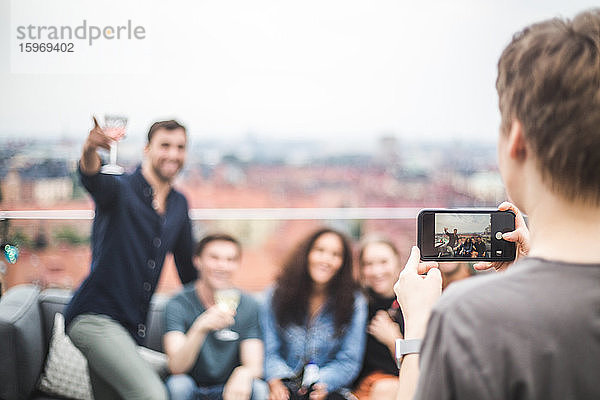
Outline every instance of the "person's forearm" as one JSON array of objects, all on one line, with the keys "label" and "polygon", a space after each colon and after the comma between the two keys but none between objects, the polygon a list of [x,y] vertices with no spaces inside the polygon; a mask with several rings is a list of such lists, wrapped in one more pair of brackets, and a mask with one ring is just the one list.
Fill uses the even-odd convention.
[{"label": "person's forearm", "polygon": [[402,363],[399,374],[399,382],[397,400],[412,400],[415,394],[419,377],[419,355],[417,352],[412,354],[408,354],[403,357]]},{"label": "person's forearm", "polygon": [[390,353],[393,359],[395,356],[395,339],[400,338],[400,336],[396,338],[390,342],[389,340],[386,344],[385,342],[386,346],[390,352]]},{"label": "person's forearm", "polygon": [[254,379],[261,378],[263,375],[263,359],[262,352],[260,357],[256,357],[251,360],[248,360],[242,363],[242,367],[247,368],[250,372],[252,376]]},{"label": "person's forearm", "polygon": [[425,335],[427,328],[430,313],[426,313],[428,314],[415,316],[413,319],[406,321],[404,339],[422,339]]},{"label": "person's forearm", "polygon": [[[410,353],[403,357],[399,375],[399,388],[397,400],[411,400],[414,396],[419,378],[419,353]],[[428,313],[424,315],[419,315],[415,320],[415,318],[405,321],[405,339],[423,339],[427,328],[427,324],[429,317]]]},{"label": "person's forearm", "polygon": [[257,379],[262,378],[263,374],[263,370],[262,365],[258,365],[257,363],[249,363],[247,364],[241,365],[236,368],[237,369],[242,369],[246,371],[252,378],[253,379]]},{"label": "person's forearm", "polygon": [[399,329],[394,333],[390,332],[377,336],[373,335],[377,341],[384,345],[389,350],[393,359],[395,356],[395,349],[396,339],[403,338],[402,334]]},{"label": "person's forearm", "polygon": [[87,175],[93,175],[99,172],[101,165],[101,160],[95,148],[92,148],[87,142],[84,147],[80,161],[80,168],[83,173]]},{"label": "person's forearm", "polygon": [[188,372],[193,366],[196,361],[199,351],[205,340],[207,335],[207,332],[200,328],[193,325],[192,326],[185,336],[186,336],[184,343],[177,350],[168,355],[169,357],[169,368],[173,374],[180,374]]},{"label": "person's forearm", "polygon": [[264,343],[258,337],[253,339],[246,339],[240,343],[240,367],[248,373],[254,379],[263,377],[264,359],[265,350],[264,347]]}]

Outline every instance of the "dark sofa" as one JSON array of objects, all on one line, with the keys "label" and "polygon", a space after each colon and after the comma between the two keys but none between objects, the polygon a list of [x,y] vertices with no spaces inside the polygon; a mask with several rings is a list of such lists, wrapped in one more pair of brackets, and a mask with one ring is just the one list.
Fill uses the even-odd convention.
[{"label": "dark sofa", "polygon": [[[71,297],[71,292],[64,290],[48,289],[41,292],[35,285],[21,285],[9,289],[0,299],[0,400],[30,399],[52,399],[53,397],[40,393],[36,389],[37,384],[44,367],[53,330],[55,312],[62,312]],[[162,342],[161,338],[164,332],[164,324],[163,313],[167,298],[156,294],[152,301],[147,323],[148,333],[144,345],[151,349],[162,352]]]}]

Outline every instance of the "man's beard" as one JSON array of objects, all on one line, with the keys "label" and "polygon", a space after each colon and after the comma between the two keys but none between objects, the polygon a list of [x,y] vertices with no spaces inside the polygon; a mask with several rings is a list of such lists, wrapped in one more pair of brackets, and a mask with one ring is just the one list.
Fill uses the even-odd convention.
[{"label": "man's beard", "polygon": [[164,183],[170,183],[174,180],[177,175],[181,170],[182,166],[181,167],[181,163],[175,172],[171,177],[164,176],[161,172],[159,167],[152,165],[152,168],[155,175],[158,179]]}]

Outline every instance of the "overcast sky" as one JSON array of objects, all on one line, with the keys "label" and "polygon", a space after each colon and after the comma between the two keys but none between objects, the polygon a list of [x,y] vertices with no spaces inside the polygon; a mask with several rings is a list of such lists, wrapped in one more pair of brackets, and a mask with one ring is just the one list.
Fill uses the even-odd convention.
[{"label": "overcast sky", "polygon": [[458,234],[471,233],[483,233],[486,227],[490,226],[491,218],[489,214],[473,215],[475,214],[436,214],[435,223],[435,234],[440,234],[444,233],[444,228],[448,228],[448,232],[452,233],[455,228]]},{"label": "overcast sky", "polygon": [[[84,134],[89,127],[91,113],[122,112],[130,117],[129,135],[142,135],[152,120],[175,117],[187,124],[193,137],[242,137],[250,132],[260,137],[324,139],[351,141],[369,140],[382,134],[394,134],[402,138],[417,137],[434,139],[444,137],[495,139],[499,120],[494,83],[498,56],[515,31],[534,21],[558,15],[571,17],[577,12],[593,6],[593,1],[574,0],[494,1],[473,0],[413,2],[381,0],[363,1],[341,0],[231,0],[127,2],[134,21],[138,12],[151,20],[147,27],[148,42],[152,44],[152,72],[124,74],[12,74],[10,66],[10,37],[15,35],[10,26],[10,0],[0,0],[0,50],[5,56],[0,59],[0,136]],[[78,0],[89,7],[89,16],[104,16],[116,12],[102,1]]]}]

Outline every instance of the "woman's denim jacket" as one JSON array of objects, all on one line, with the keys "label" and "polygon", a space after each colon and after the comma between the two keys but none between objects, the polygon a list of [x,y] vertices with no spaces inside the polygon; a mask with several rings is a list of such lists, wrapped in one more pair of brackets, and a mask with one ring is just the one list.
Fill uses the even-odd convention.
[{"label": "woman's denim jacket", "polygon": [[314,317],[309,326],[300,326],[291,324],[284,328],[279,326],[272,310],[272,300],[273,288],[267,292],[266,298],[261,311],[261,323],[263,331],[265,347],[265,379],[268,381],[274,378],[293,378],[301,375],[305,364],[312,362],[319,366],[319,382],[325,383],[329,392],[342,388],[350,386],[360,371],[364,354],[366,335],[366,322],[368,310],[366,300],[360,292],[356,292],[352,319],[339,337],[334,336],[335,328],[333,311],[329,303]]}]

